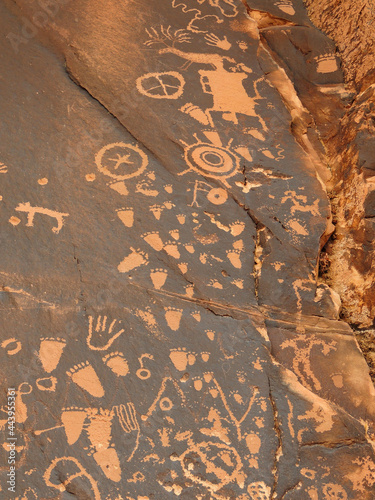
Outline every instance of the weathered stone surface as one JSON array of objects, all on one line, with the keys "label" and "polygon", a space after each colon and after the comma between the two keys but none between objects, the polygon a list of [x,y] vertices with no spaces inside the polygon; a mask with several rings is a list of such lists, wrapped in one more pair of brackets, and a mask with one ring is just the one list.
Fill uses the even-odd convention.
[{"label": "weathered stone surface", "polygon": [[341,56],[347,88],[360,90],[358,95],[353,94],[334,134],[323,137],[333,175],[329,187],[336,228],[335,239],[329,242],[326,249],[326,259],[329,264],[326,270],[326,280],[339,294],[342,300],[344,318],[352,324],[364,328],[372,327],[375,318],[374,295],[374,225],[373,221],[374,203],[374,96],[375,60],[373,48],[374,44],[374,19],[375,7],[372,1],[352,2],[334,2],[325,0],[317,2],[306,1],[312,20],[336,42]]},{"label": "weathered stone surface", "polygon": [[354,86],[359,90],[364,90],[370,85],[375,83],[374,54],[373,48],[375,40],[374,27],[375,5],[371,0],[361,0],[354,2],[347,0],[337,2],[333,0],[305,0],[309,15],[314,24],[326,33],[335,41],[342,56],[342,62],[347,82]]},{"label": "weathered stone surface", "polygon": [[312,25],[301,2],[240,2],[230,1],[166,2],[62,1],[53,5],[21,0],[0,4],[3,78],[0,82],[2,104],[1,137],[2,302],[1,375],[4,389],[16,388],[17,494],[8,493],[6,482],[9,432],[4,411],[1,488],[4,498],[154,499],[335,499],[372,500],[375,482],[375,393],[366,365],[349,325],[339,319],[341,297],[318,276],[320,251],[334,229],[326,184],[331,177],[319,139],[333,140],[339,129],[329,121],[343,117],[348,98],[337,58],[319,59],[334,45]]}]

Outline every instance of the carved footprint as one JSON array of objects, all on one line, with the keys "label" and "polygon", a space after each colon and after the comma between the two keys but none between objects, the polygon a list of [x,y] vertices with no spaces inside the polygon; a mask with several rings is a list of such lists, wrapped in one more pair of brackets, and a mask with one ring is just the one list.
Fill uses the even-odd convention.
[{"label": "carved footprint", "polygon": [[169,233],[172,237],[174,240],[178,241],[180,237],[180,234],[178,229],[173,230],[169,231]]},{"label": "carved footprint", "polygon": [[231,283],[237,287],[237,288],[242,289],[244,288],[244,281],[241,279],[234,279]]},{"label": "carved footprint", "polygon": [[194,377],[193,379],[193,383],[195,390],[200,391],[202,389],[203,385],[202,379],[199,377]]},{"label": "carved footprint", "polygon": [[162,288],[165,283],[168,276],[168,271],[164,269],[155,269],[151,270],[150,275],[154,288],[158,290]]},{"label": "carved footprint", "polygon": [[125,226],[129,228],[133,227],[134,221],[134,209],[130,207],[126,207],[128,208],[123,208],[116,210],[118,216]]},{"label": "carved footprint", "polygon": [[180,270],[182,274],[186,274],[188,270],[188,264],[186,263],[180,263],[179,262],[178,267]]},{"label": "carved footprint", "polygon": [[208,352],[202,352],[201,355],[201,357],[204,362],[208,362],[210,355],[210,353]]},{"label": "carved footprint", "polygon": [[287,0],[280,0],[282,1],[275,2],[275,5],[282,11],[290,15],[294,15],[295,14],[295,10],[293,6],[291,1]]},{"label": "carved footprint", "polygon": [[184,246],[187,251],[191,254],[193,254],[195,251],[195,249],[193,245],[191,244],[185,244]]},{"label": "carved footprint", "polygon": [[67,375],[71,378],[73,382],[93,396],[96,397],[103,397],[105,393],[101,383],[94,369],[88,361],[76,365],[68,371],[67,370]]},{"label": "carved footprint", "polygon": [[167,254],[175,258],[175,259],[179,259],[180,257],[180,253],[177,245],[174,241],[170,241],[166,243],[163,248]]},{"label": "carved footprint", "polygon": [[41,338],[41,342],[39,350],[39,358],[45,371],[50,374],[58,365],[64,349],[66,345],[66,341],[61,338]]},{"label": "carved footprint", "polygon": [[68,444],[71,445],[75,443],[79,438],[83,430],[87,414],[85,408],[75,407],[70,407],[66,408],[63,408],[61,419],[62,423],[64,427],[67,438]]},{"label": "carved footprint", "polygon": [[155,231],[151,232],[143,233],[142,238],[156,251],[161,251],[163,248],[163,242],[161,238],[160,237],[159,232]]},{"label": "carved footprint", "polygon": [[186,352],[186,348],[179,348],[175,349],[172,349],[169,356],[176,369],[180,371],[185,371],[188,363],[188,353]]},{"label": "carved footprint", "polygon": [[242,265],[240,258],[240,255],[241,251],[236,249],[234,249],[226,252],[227,256],[229,260],[233,266],[234,267],[238,269],[241,269]]},{"label": "carved footprint", "polygon": [[187,297],[192,298],[194,295],[194,286],[193,284],[189,284],[184,287],[185,289],[185,293]]},{"label": "carved footprint", "polygon": [[184,310],[171,307],[167,307],[166,309],[165,307],[165,318],[168,325],[171,330],[176,331],[179,329],[183,311]]},{"label": "carved footprint", "polygon": [[217,280],[216,279],[211,279],[207,285],[208,286],[218,289],[223,289],[223,285]]},{"label": "carved footprint", "polygon": [[209,340],[213,341],[215,337],[215,332],[211,330],[205,330],[205,332],[207,336],[209,339]]},{"label": "carved footprint", "polygon": [[199,311],[193,311],[191,314],[194,319],[198,322],[202,321],[201,320],[201,315]]},{"label": "carved footprint", "polygon": [[121,273],[125,273],[137,268],[143,265],[148,265],[148,254],[139,249],[135,250],[134,248],[130,248],[131,252],[128,256],[126,256],[123,260],[118,266],[118,271]]},{"label": "carved footprint", "polygon": [[231,223],[229,227],[230,227],[231,234],[236,237],[237,236],[241,234],[244,230],[245,228],[245,223],[241,221],[238,220],[233,223]]},{"label": "carved footprint", "polygon": [[153,213],[154,217],[158,220],[160,220],[162,214],[165,208],[163,205],[154,205],[150,207],[150,211]]},{"label": "carved footprint", "polygon": [[104,363],[118,376],[126,376],[129,372],[129,366],[122,352],[114,352],[109,354],[102,358]]},{"label": "carved footprint", "polygon": [[181,225],[185,224],[186,218],[187,217],[183,214],[179,214],[175,217],[177,217],[178,221]]}]

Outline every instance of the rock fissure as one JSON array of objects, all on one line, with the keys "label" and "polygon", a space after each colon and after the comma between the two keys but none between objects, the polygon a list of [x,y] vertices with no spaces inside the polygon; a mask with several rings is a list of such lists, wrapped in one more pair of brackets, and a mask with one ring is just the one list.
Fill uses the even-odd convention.
[{"label": "rock fissure", "polygon": [[269,398],[270,404],[272,408],[274,427],[274,431],[276,435],[278,443],[275,452],[272,471],[273,477],[273,483],[272,488],[270,494],[270,498],[275,499],[277,498],[277,492],[279,477],[279,463],[280,459],[283,454],[283,437],[280,423],[278,417],[278,409],[274,398],[272,392],[271,383],[268,378],[269,394]]}]

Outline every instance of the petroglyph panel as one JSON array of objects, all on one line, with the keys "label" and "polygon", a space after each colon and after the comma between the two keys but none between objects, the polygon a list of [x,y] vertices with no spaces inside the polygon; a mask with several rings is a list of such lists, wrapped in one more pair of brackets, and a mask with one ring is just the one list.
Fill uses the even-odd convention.
[{"label": "petroglyph panel", "polygon": [[[318,276],[319,252],[332,231],[330,206],[324,182],[329,175],[320,155],[316,128],[297,91],[304,77],[307,88],[341,79],[340,62],[332,49],[332,43],[312,26],[300,0],[238,3],[232,0],[214,0],[123,3],[80,0],[60,3],[45,25],[34,27],[40,7],[26,1],[0,5],[2,35],[9,45],[0,55],[7,83],[0,79],[3,107],[0,133],[5,139],[0,161],[2,241],[0,308],[3,318],[0,348],[2,388],[14,387],[17,446],[17,499],[73,496],[98,500],[156,500],[170,498],[210,500],[332,499],[371,500],[375,483],[374,428],[374,392],[365,363],[348,326],[339,320],[340,298]],[[295,62],[296,86],[274,53],[287,54],[293,41],[304,46]],[[7,404],[4,390],[0,401],[1,459],[7,460]],[[1,469],[1,495],[6,489],[6,469]]]}]

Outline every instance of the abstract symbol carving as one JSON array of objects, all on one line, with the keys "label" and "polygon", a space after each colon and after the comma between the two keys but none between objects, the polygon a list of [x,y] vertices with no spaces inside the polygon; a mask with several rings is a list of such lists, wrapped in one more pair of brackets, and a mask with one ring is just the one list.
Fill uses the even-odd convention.
[{"label": "abstract symbol carving", "polygon": [[160,33],[154,27],[145,30],[150,39],[143,44],[149,47],[155,44],[162,44],[167,45],[167,40],[173,44],[178,43],[191,43],[191,37],[189,33],[183,29],[178,29],[174,31],[171,30],[171,25],[166,28],[162,24],[160,27]]},{"label": "abstract symbol carving", "polygon": [[122,404],[114,407],[114,411],[115,411],[118,417],[121,426],[125,433],[129,434],[133,432],[137,432],[137,435],[133,451],[127,460],[129,462],[133,458],[134,454],[137,449],[139,444],[140,430],[139,424],[137,420],[136,411],[133,403],[127,403],[127,405]]},{"label": "abstract symbol carving", "polygon": [[118,181],[122,181],[139,176],[144,171],[148,164],[148,156],[137,146],[120,142],[106,145],[96,155],[95,160],[98,170],[104,174]]},{"label": "abstract symbol carving", "polygon": [[140,368],[137,370],[136,374],[138,378],[142,380],[146,380],[150,378],[151,377],[151,373],[149,369],[144,368],[144,364],[143,359],[146,358],[152,360],[154,359],[154,356],[149,354],[143,354],[138,360],[140,364]]},{"label": "abstract symbol carving", "polygon": [[195,483],[200,484],[208,488],[213,493],[219,490],[224,486],[234,481],[238,482],[241,488],[243,487],[244,475],[241,471],[243,466],[238,452],[232,447],[223,443],[203,442],[196,444],[189,440],[189,448],[179,457],[182,468],[186,477],[187,477]]},{"label": "abstract symbol carving", "polygon": [[347,494],[345,490],[339,485],[337,484],[329,483],[324,485],[322,489],[324,497],[324,500],[347,500]]},{"label": "abstract symbol carving", "polygon": [[[235,175],[238,171],[240,163],[239,157],[231,152],[229,148],[231,141],[226,148],[221,145],[200,141],[194,133],[197,143],[189,145],[184,142],[185,150],[185,160],[190,169],[179,174],[183,175],[191,169],[201,174],[205,177],[219,179],[225,184],[227,179]],[[221,204],[225,198],[225,194],[221,192],[211,193],[211,199],[217,204]]]},{"label": "abstract symbol carving", "polygon": [[250,495],[251,500],[268,500],[270,497],[271,492],[271,488],[266,485],[263,481],[257,481],[259,482],[254,482],[249,485],[248,488],[248,492]]},{"label": "abstract symbol carving", "polygon": [[4,173],[4,174],[8,172],[8,169],[6,165],[1,162],[0,163],[0,173]]},{"label": "abstract symbol carving", "polygon": [[54,392],[56,388],[57,382],[57,381],[56,377],[51,376],[51,377],[44,378],[40,378],[36,380],[36,384],[39,390],[44,391]]},{"label": "abstract symbol carving", "polygon": [[188,206],[195,206],[200,207],[197,200],[198,192],[206,192],[206,197],[208,201],[215,205],[221,205],[225,203],[228,198],[228,194],[226,190],[222,188],[214,188],[209,184],[203,181],[196,180],[194,185],[193,194],[193,202]]},{"label": "abstract symbol carving", "polygon": [[185,158],[187,162],[193,169],[206,176],[216,178],[224,177],[227,178],[234,175],[237,171],[239,164],[239,158],[234,155],[227,149],[218,147],[208,143],[198,143],[187,148],[185,152]]},{"label": "abstract symbol carving", "polygon": [[27,395],[31,393],[33,389],[31,385],[25,382],[18,387],[18,389],[16,392],[16,402],[15,400],[16,413],[15,417],[17,423],[23,423],[27,420],[28,416],[28,410],[26,405],[23,400],[23,395]]},{"label": "abstract symbol carving", "polygon": [[[73,457],[62,457],[54,460],[45,472],[44,477],[47,486],[54,488],[60,491],[61,493],[67,490],[67,486],[75,479],[83,477],[88,480],[93,491],[94,496],[94,500],[101,500],[101,496],[96,482],[92,476],[85,470],[78,460]],[[60,466],[65,462],[69,466],[67,472],[67,478],[63,482],[60,478],[62,473],[61,471],[62,467]],[[57,483],[52,482],[52,478],[57,478],[59,482]],[[73,471],[75,467],[76,471]]]},{"label": "abstract symbol carving", "polygon": [[17,354],[22,348],[22,343],[14,338],[11,338],[6,340],[1,343],[1,347],[4,349],[6,349],[13,344],[15,344],[14,347],[8,350],[7,349],[7,354],[10,356]]},{"label": "abstract symbol carving", "polygon": [[136,84],[138,91],[145,96],[157,99],[178,99],[183,93],[185,82],[184,78],[177,72],[171,71],[173,72],[151,73],[147,74],[137,79]]}]

